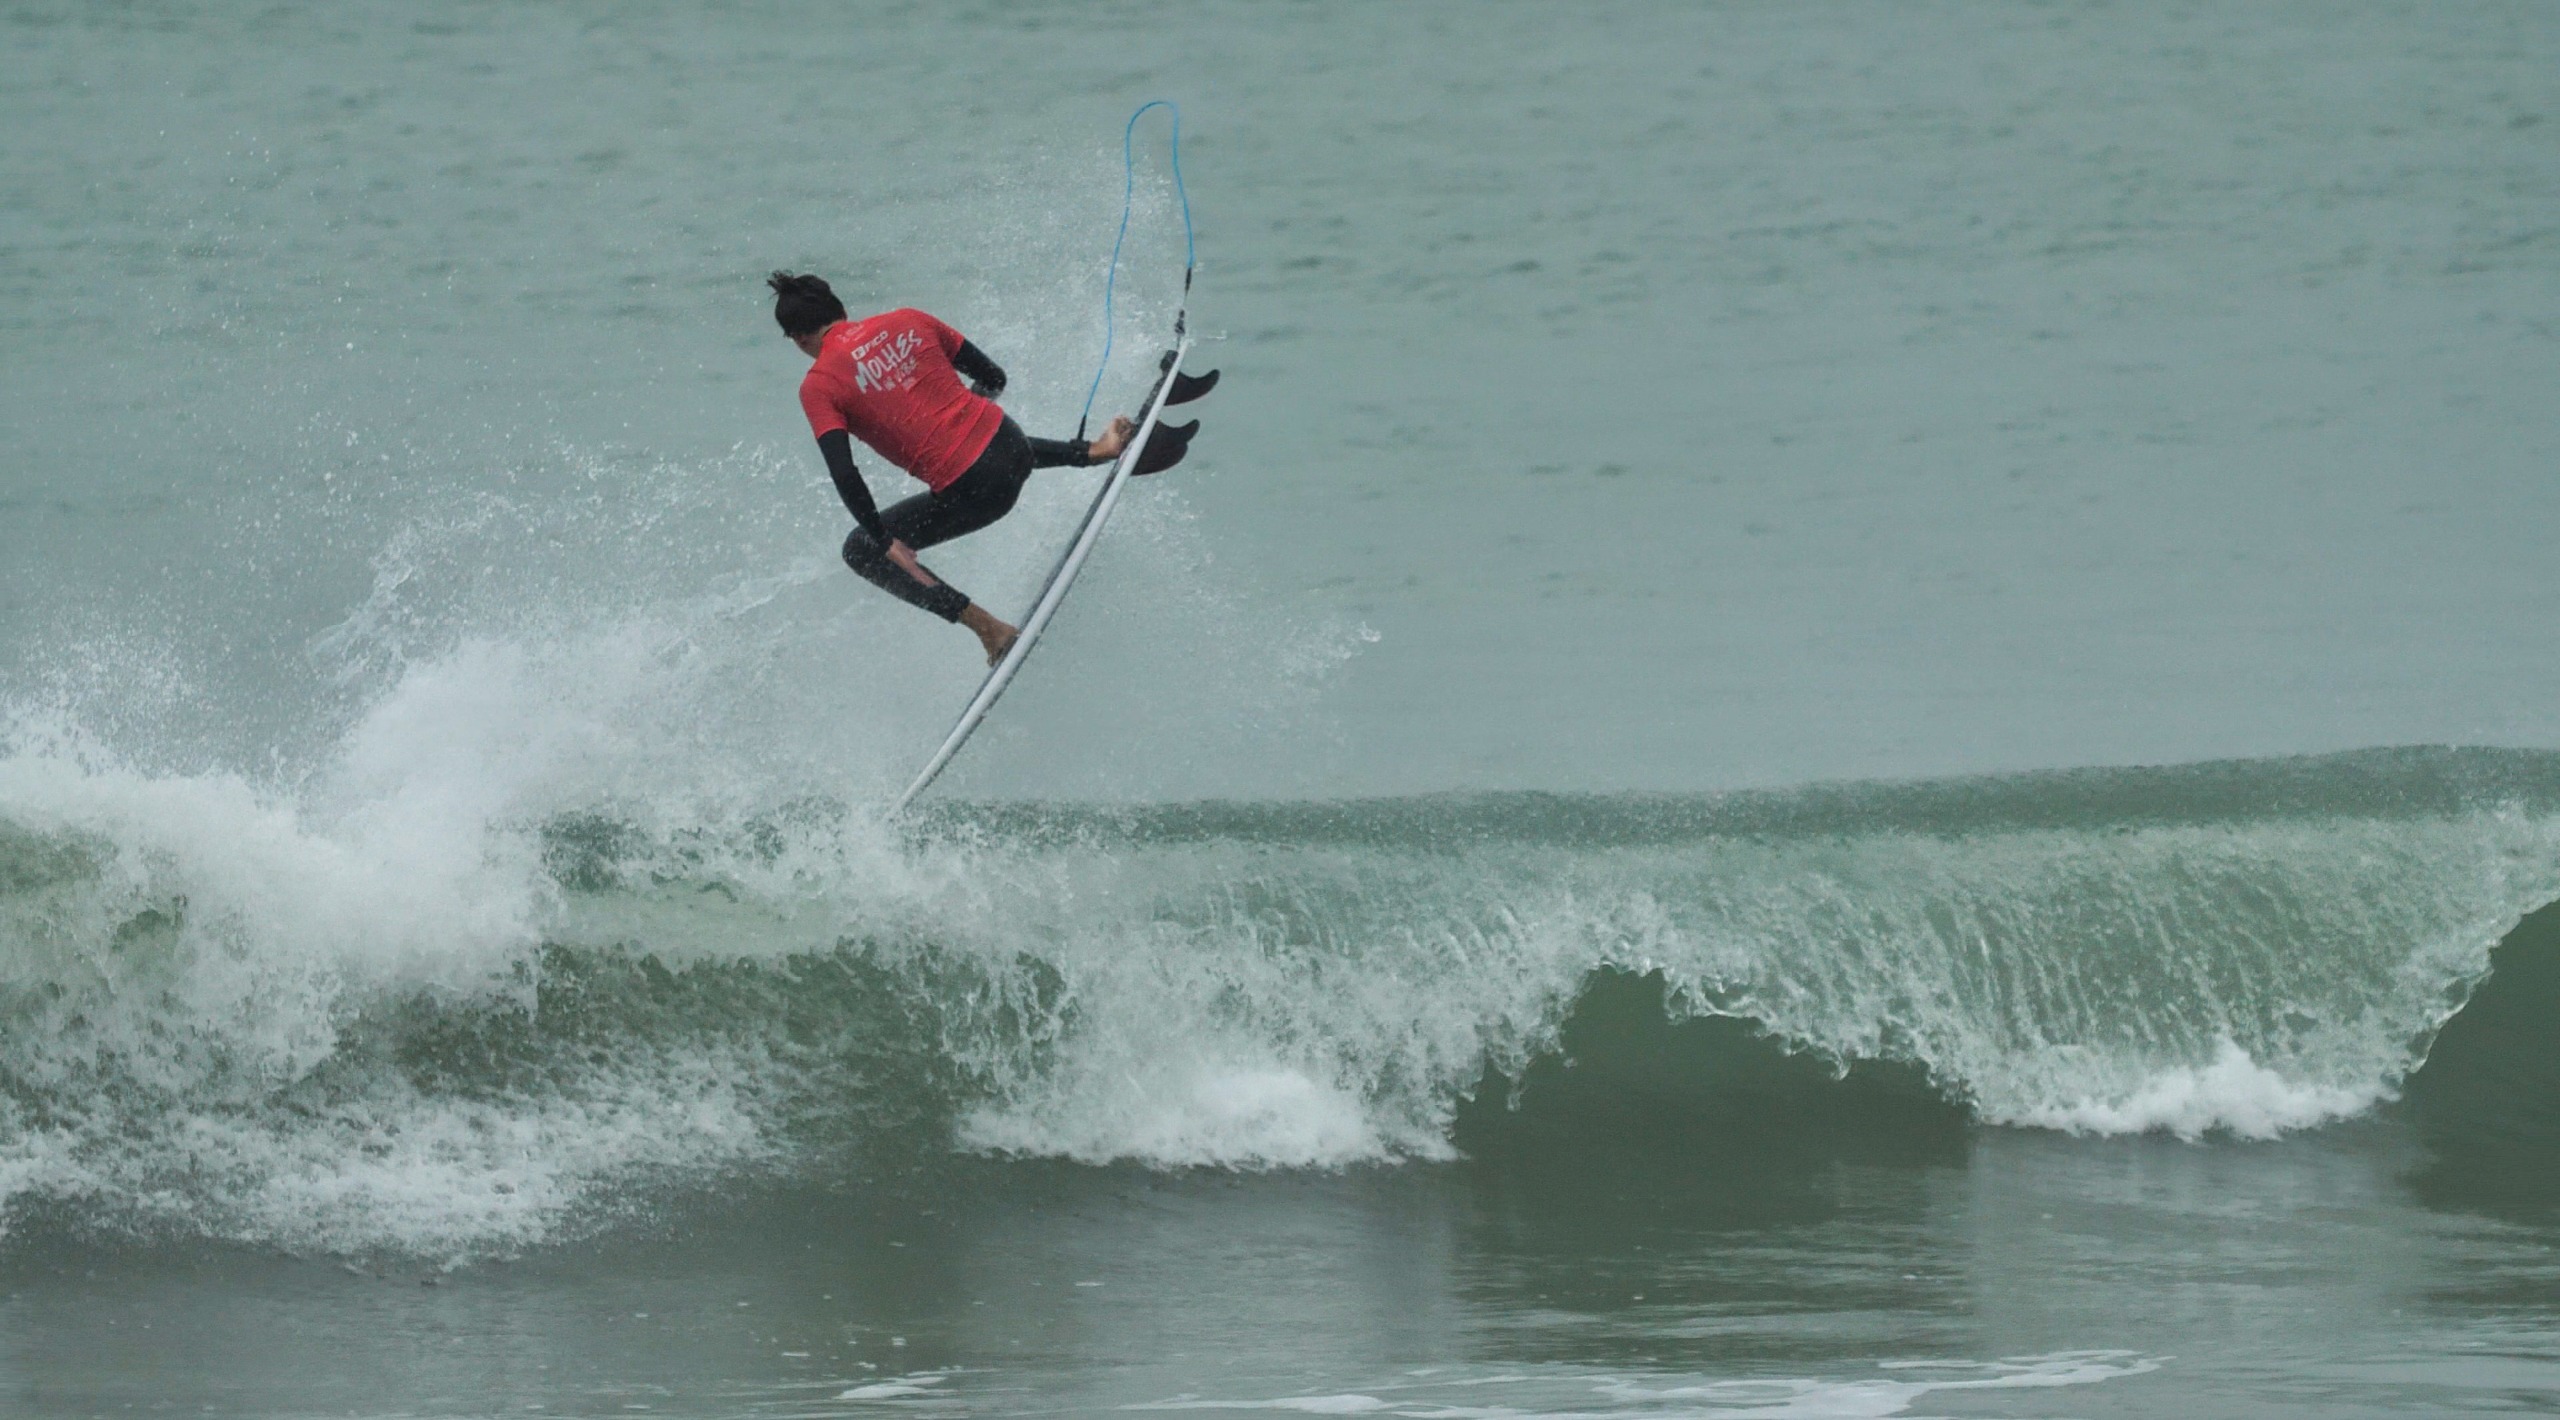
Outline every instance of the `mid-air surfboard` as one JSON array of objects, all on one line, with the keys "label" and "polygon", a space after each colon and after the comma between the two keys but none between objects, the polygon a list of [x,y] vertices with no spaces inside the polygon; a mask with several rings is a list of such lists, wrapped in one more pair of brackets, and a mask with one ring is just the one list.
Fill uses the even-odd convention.
[{"label": "mid-air surfboard", "polygon": [[1043,585],[1034,604],[1018,625],[1018,637],[988,674],[934,754],[894,804],[892,814],[902,813],[948,766],[1013,681],[1057,611],[1103,531],[1129,478],[1133,475],[1175,386],[1182,359],[1191,346],[1187,339],[1180,339],[1161,359],[1159,372],[1132,435],[1086,510],[1076,532]]}]

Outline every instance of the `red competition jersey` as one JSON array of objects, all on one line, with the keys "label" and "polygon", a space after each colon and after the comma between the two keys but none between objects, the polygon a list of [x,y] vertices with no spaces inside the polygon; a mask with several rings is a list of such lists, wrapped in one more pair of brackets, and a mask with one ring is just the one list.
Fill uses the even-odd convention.
[{"label": "red competition jersey", "polygon": [[983,452],[1004,420],[1003,411],[993,402],[972,393],[950,363],[965,341],[957,331],[924,311],[906,308],[838,323],[824,332],[821,351],[801,384],[800,399],[816,436],[843,429],[936,491],[956,480]]}]

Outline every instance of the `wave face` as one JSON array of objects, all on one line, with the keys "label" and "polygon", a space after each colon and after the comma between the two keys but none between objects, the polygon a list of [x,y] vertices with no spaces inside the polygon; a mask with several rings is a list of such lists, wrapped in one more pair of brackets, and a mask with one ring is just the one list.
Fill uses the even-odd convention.
[{"label": "wave face", "polygon": [[1689,797],[1500,795],[1135,809],[951,805],[897,827],[833,797],[679,815],[592,808],[511,817],[443,799],[453,778],[331,812],[228,776],[130,770],[64,740],[21,733],[0,763],[0,1182],[14,1216],[345,1250],[502,1252],[606,1225],[661,1187],[738,1170],[808,1171],[944,1150],[1179,1167],[1298,1167],[1451,1156],[1461,1111],[1497,1118],[1509,1082],[1561,1079],[1707,1106],[1754,1088],[1673,1052],[1612,1074],[1607,1057],[1650,1017],[1721,1020],[1815,1083],[1887,1069],[1982,1123],[2103,1134],[2264,1137],[2358,1115],[2393,1097],[2523,914],[2560,896],[2560,755],[2411,749],[2269,762]]}]

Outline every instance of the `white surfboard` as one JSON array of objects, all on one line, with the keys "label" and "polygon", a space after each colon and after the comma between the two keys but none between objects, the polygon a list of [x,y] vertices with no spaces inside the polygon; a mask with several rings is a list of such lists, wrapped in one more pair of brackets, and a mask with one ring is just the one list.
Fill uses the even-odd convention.
[{"label": "white surfboard", "polygon": [[1018,623],[1018,637],[986,677],[938,749],[892,807],[892,814],[902,812],[950,763],[1013,680],[1064,599],[1104,528],[1164,407],[1189,342],[1183,339],[1168,353],[1127,447],[1119,455],[1028,614]]}]

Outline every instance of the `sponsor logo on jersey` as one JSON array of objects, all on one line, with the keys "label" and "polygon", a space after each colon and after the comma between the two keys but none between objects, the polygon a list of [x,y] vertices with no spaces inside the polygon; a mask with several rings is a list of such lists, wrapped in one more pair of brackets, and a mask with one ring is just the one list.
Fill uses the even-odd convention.
[{"label": "sponsor logo on jersey", "polygon": [[883,332],[853,348],[849,353],[856,370],[856,389],[863,392],[911,388],[915,382],[916,368],[915,354],[924,344],[923,335],[912,329]]}]

